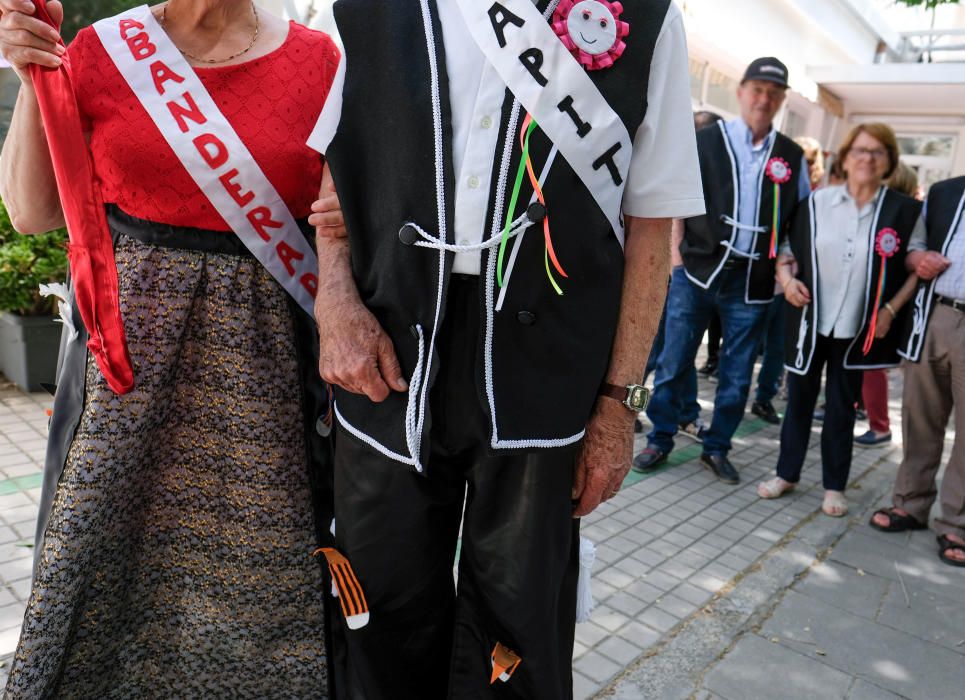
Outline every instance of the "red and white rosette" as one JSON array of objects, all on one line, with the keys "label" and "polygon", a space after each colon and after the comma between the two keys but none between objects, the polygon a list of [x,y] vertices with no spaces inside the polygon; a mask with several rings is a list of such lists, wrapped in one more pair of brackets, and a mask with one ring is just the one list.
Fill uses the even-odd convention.
[{"label": "red and white rosette", "polygon": [[766,166],[765,172],[768,178],[776,185],[786,184],[791,179],[793,172],[787,161],[779,157],[773,157],[768,162]]},{"label": "red and white rosette", "polygon": [[892,228],[884,228],[877,234],[875,246],[875,252],[880,256],[885,259],[893,257],[897,252],[900,246],[901,241],[897,231]]}]

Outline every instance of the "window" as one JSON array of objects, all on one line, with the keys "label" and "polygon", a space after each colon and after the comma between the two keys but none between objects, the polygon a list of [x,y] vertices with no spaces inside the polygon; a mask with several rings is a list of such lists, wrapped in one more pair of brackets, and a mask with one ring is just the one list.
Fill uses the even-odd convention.
[{"label": "window", "polygon": [[739,85],[738,81],[712,68],[708,68],[708,80],[706,101],[708,106],[718,108],[723,111],[732,114],[739,114],[740,108],[736,95],[736,91]]},{"label": "window", "polygon": [[943,135],[916,135],[914,136],[899,136],[898,141],[901,154],[907,156],[921,156],[945,158],[952,158],[956,137]]},{"label": "window", "polygon": [[807,135],[807,120],[805,116],[796,111],[788,109],[783,132],[789,137],[794,138]]},{"label": "window", "polygon": [[703,102],[703,96],[704,80],[707,66],[706,62],[690,58],[689,61],[689,68],[691,95],[693,100],[698,103]]}]

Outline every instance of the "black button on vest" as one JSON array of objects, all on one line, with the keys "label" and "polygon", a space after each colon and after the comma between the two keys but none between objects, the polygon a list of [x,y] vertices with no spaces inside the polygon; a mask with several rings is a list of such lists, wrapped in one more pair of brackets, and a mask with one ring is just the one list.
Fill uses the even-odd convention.
[{"label": "black button on vest", "polygon": [[412,246],[419,240],[419,235],[415,227],[410,224],[407,224],[401,228],[398,235],[401,242],[405,245]]},{"label": "black button on vest", "polygon": [[531,326],[535,324],[536,320],[536,316],[531,312],[523,310],[517,313],[517,319],[520,324],[527,326]]}]

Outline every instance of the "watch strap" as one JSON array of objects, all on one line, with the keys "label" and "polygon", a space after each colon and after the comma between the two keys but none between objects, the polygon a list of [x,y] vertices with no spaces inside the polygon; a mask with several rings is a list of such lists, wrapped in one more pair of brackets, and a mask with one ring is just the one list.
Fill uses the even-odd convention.
[{"label": "watch strap", "polygon": [[614,399],[624,404],[628,395],[628,387],[615,385],[610,383],[604,382],[601,386],[600,395]]}]

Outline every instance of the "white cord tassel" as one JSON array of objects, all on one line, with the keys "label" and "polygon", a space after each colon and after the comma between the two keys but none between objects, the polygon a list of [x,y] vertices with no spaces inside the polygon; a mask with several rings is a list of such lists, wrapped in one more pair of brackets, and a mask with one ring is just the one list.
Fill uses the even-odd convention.
[{"label": "white cord tassel", "polygon": [[589,621],[594,605],[591,580],[593,566],[595,561],[596,553],[595,545],[585,537],[581,537],[579,558],[580,568],[578,582],[577,597],[576,622],[581,623]]},{"label": "white cord tassel", "polygon": [[58,299],[58,304],[59,318],[56,320],[62,323],[67,329],[69,342],[76,340],[79,334],[73,323],[70,303],[68,303],[69,293],[66,285],[61,283],[52,283],[50,284],[40,284],[39,291],[42,297],[48,297],[53,296]]}]

